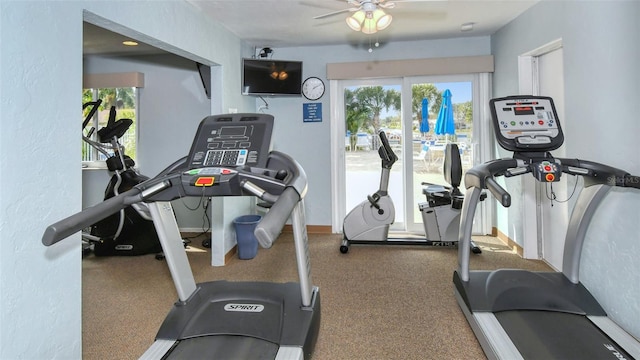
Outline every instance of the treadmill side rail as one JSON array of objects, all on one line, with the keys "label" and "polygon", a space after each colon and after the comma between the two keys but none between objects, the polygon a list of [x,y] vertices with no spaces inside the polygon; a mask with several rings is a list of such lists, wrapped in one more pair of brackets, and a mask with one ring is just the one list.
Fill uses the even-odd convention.
[{"label": "treadmill side rail", "polygon": [[281,346],[278,351],[276,355],[275,360],[304,360],[303,351],[301,347],[287,346]]},{"label": "treadmill side rail", "polygon": [[493,314],[489,312],[477,312],[471,313],[461,295],[456,289],[454,292],[456,299],[464,315],[471,327],[485,354],[489,360],[509,359],[510,360],[523,360],[523,358],[518,350]]},{"label": "treadmill side rail", "polygon": [[165,340],[159,339],[154,342],[151,347],[148,348],[145,353],[140,356],[139,360],[152,360],[161,359],[174,345],[176,341],[174,340]]},{"label": "treadmill side rail", "polygon": [[492,353],[496,355],[496,359],[509,359],[514,360],[523,359],[519,351],[513,343],[510,338],[496,318],[493,313],[487,313],[477,312],[472,315],[480,328],[485,337],[488,344],[491,347]]},{"label": "treadmill side rail", "polygon": [[589,320],[604,332],[630,355],[636,359],[640,359],[640,343],[632,336],[614,322],[608,316],[587,316]]}]

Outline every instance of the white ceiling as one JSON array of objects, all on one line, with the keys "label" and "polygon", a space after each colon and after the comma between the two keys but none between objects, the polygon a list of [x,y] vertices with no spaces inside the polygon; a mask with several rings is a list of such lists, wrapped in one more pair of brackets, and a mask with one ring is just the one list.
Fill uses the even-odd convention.
[{"label": "white ceiling", "polygon": [[[385,10],[394,17],[390,27],[372,35],[368,35],[354,31],[347,27],[345,20],[351,13],[349,11],[320,19],[313,19],[317,16],[354,7],[348,0],[185,0],[249,44],[258,48],[267,47],[290,47],[332,44],[347,44],[368,48],[370,43],[378,42],[382,45],[391,41],[442,39],[491,35],[537,2],[537,0],[504,0],[500,1],[478,0],[385,0],[384,3],[395,2],[395,8]],[[97,29],[84,27],[85,54],[132,52],[131,48],[122,49],[121,39],[110,39],[114,34],[103,33]],[[475,23],[472,31],[462,32],[460,28],[463,23]],[[134,51],[149,53],[154,49],[139,47]]]}]

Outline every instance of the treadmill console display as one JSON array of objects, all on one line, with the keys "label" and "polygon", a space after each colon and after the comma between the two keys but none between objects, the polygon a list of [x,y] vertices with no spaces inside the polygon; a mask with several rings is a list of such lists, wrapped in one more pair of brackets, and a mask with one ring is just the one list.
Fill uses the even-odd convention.
[{"label": "treadmill console display", "polygon": [[563,135],[554,104],[552,98],[539,96],[510,96],[510,97],[491,99],[490,105],[495,133],[499,144],[506,150],[517,152],[527,151],[540,152],[555,150],[563,144]]},{"label": "treadmill console display", "polygon": [[189,170],[206,167],[232,167],[246,166],[253,167],[265,167],[268,155],[274,117],[267,114],[228,114],[224,115],[210,116],[202,120],[199,127],[188,157]]}]

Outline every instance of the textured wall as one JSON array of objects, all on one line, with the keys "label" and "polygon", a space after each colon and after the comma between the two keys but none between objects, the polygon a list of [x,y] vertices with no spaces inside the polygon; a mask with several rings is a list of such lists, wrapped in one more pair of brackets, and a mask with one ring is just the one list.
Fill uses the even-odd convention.
[{"label": "textured wall", "polygon": [[[640,1],[622,1],[556,2],[546,1],[538,4],[492,36],[492,52],[495,57],[494,96],[503,96],[518,92],[517,56],[562,37],[564,56],[565,112],[565,156],[596,161],[624,169],[634,174],[640,174],[640,163],[637,159],[640,124],[635,107],[622,104],[635,104],[640,98],[640,73],[636,62],[640,57]],[[638,206],[640,202],[640,192],[613,188],[603,203],[587,233],[581,266],[581,279],[603,305],[615,321],[621,324],[636,337],[640,337],[640,309],[637,304],[640,294],[637,261],[640,255]],[[521,224],[514,208],[519,204],[514,201],[510,210],[499,209],[499,229],[516,239],[520,237]],[[516,183],[507,189],[515,194],[522,192]],[[544,18],[545,27],[536,26]]]},{"label": "textured wall", "polygon": [[[81,174],[78,155],[80,143],[77,136],[70,140],[69,131],[78,132],[79,86],[81,79],[81,27],[82,13],[65,4],[37,2],[16,3],[3,1],[0,6],[2,44],[0,148],[2,159],[0,166],[0,280],[2,292],[0,298],[0,359],[30,358],[81,358],[80,265],[80,237],[75,235],[59,248],[46,248],[39,242],[45,226],[61,216],[79,210]],[[51,14],[64,14],[66,21],[56,22]]]},{"label": "textured wall", "polygon": [[40,241],[45,226],[81,209],[81,170],[79,154],[81,141],[78,124],[82,83],[82,22],[85,17],[129,35],[139,35],[149,42],[222,67],[215,71],[217,91],[212,103],[212,111],[230,107],[253,110],[253,101],[243,98],[237,88],[240,77],[240,59],[246,48],[237,38],[220,26],[211,22],[192,6],[182,1],[61,1],[18,1],[0,0],[0,31],[1,41],[0,148],[2,155],[0,166],[0,352],[0,359],[81,359],[81,271],[80,236],[76,235],[52,248],[44,248]]}]

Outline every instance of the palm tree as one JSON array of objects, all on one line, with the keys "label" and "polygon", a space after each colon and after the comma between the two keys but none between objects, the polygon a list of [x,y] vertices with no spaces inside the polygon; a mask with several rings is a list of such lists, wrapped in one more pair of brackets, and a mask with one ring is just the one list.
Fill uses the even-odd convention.
[{"label": "palm tree", "polygon": [[372,113],[371,125],[374,129],[378,129],[380,126],[380,113],[384,110],[388,111],[388,110],[393,109],[400,110],[401,106],[401,96],[399,92],[392,89],[385,90],[382,86],[371,86],[369,87],[361,87],[357,89],[355,95],[357,100],[361,105],[361,106],[369,109]]},{"label": "palm tree", "polygon": [[420,119],[422,100],[423,98],[427,98],[429,105],[430,109],[429,113],[437,113],[441,105],[442,96],[442,92],[439,91],[435,85],[431,84],[417,84],[412,86],[412,113],[415,119]]},{"label": "palm tree", "polygon": [[372,113],[371,109],[365,106],[357,99],[357,93],[360,89],[353,90],[345,89],[345,109],[346,127],[350,134],[350,145],[351,149],[354,149],[357,142],[357,134],[361,128],[363,128],[368,123],[371,118]]}]

